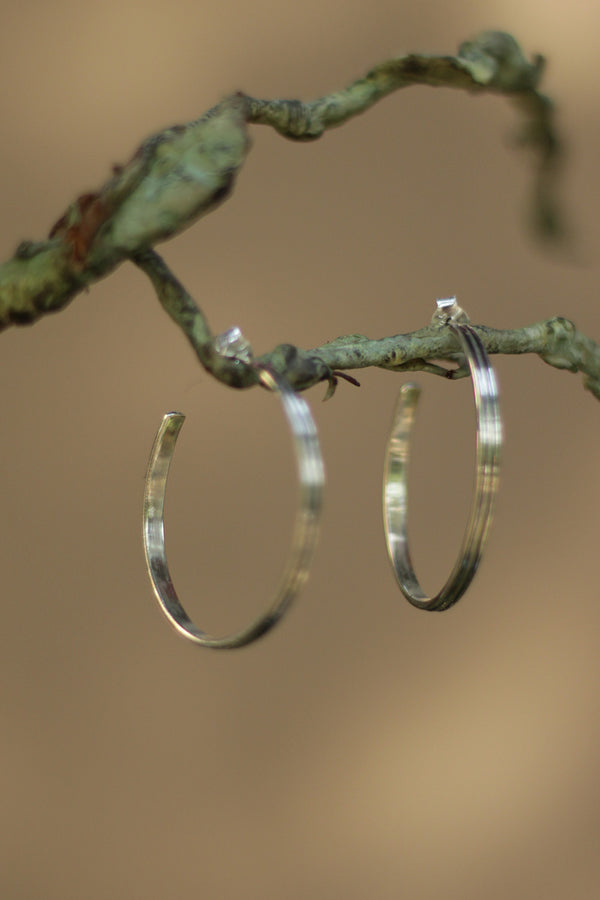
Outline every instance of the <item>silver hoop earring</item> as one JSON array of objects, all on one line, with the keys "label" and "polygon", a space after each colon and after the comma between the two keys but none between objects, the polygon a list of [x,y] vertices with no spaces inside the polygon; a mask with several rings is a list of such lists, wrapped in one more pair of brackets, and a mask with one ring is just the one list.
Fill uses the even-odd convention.
[{"label": "silver hoop earring", "polygon": [[437,301],[438,307],[434,320],[449,328],[457,338],[468,364],[472,380],[476,411],[477,435],[476,472],[472,507],[458,558],[443,588],[432,598],[424,593],[414,572],[409,549],[407,531],[407,488],[410,438],[420,391],[418,385],[406,384],[401,389],[393,418],[384,467],[383,503],[384,509],[384,526],[388,552],[400,590],[411,604],[421,609],[432,611],[443,611],[458,601],[470,584],[478,568],[489,529],[498,484],[502,430],[498,401],[498,388],[494,372],[479,336],[468,324],[466,314],[458,307],[454,298]]},{"label": "silver hoop earring", "polygon": [[219,638],[202,631],[191,621],[179,600],[173,584],[166,559],[163,516],[167,477],[177,438],[185,417],[182,413],[173,412],[165,415],[155,438],[146,475],[143,514],[143,537],[147,568],[160,607],[178,632],[196,644],[217,649],[233,649],[249,644],[270,630],[283,616],[307,578],[317,539],[324,482],[324,469],[316,427],[307,403],[291,389],[284,379],[267,368],[257,367],[261,384],[278,394],[292,432],[300,485],[299,500],[291,546],[285,569],[274,597],[267,610],[241,631]]}]

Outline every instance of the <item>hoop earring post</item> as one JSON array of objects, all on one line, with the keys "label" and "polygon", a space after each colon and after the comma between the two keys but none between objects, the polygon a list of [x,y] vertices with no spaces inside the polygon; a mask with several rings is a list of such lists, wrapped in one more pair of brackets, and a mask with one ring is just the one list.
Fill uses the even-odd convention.
[{"label": "hoop earring post", "polygon": [[435,596],[430,597],[423,591],[415,573],[410,553],[407,529],[408,507],[408,473],[411,437],[420,391],[418,385],[406,384],[401,388],[393,418],[384,466],[383,504],[384,510],[384,528],[388,552],[400,590],[411,604],[423,610],[442,611],[454,605],[467,590],[479,566],[491,522],[496,492],[498,486],[502,432],[496,377],[484,347],[477,333],[468,323],[465,313],[456,304],[455,299],[438,301],[438,312],[435,317],[455,334],[467,361],[471,375],[475,402],[477,435],[475,484],[470,514],[457,560],[445,584]]},{"label": "hoop earring post", "polygon": [[283,378],[265,367],[257,367],[261,383],[278,394],[292,433],[299,480],[299,500],[291,546],[285,568],[274,597],[266,610],[242,630],[222,637],[215,637],[200,629],[192,622],[180,601],[172,581],[166,557],[164,529],[164,507],[167,478],[178,435],[186,417],[174,411],[165,415],[156,435],[146,475],[143,512],[143,538],[147,568],[157,600],[173,627],[186,638],[199,645],[216,649],[234,649],[251,643],[271,629],[283,616],[307,579],[317,540],[325,475],[316,426],[306,401],[292,390]]}]

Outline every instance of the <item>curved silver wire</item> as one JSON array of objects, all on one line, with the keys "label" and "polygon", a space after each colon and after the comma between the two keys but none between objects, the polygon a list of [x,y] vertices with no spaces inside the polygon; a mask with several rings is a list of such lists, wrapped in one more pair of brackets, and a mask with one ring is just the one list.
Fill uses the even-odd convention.
[{"label": "curved silver wire", "polygon": [[407,526],[408,503],[407,490],[410,438],[421,388],[414,384],[406,384],[401,389],[394,414],[385,458],[383,491],[384,525],[388,552],[400,589],[408,601],[418,608],[431,611],[443,611],[458,601],[470,584],[478,568],[489,529],[498,484],[502,430],[498,401],[498,389],[495,375],[484,347],[477,334],[469,325],[447,322],[448,326],[459,340],[471,373],[476,411],[477,440],[476,453],[476,469],[473,502],[458,558],[444,586],[434,597],[428,597],[423,591],[415,574],[408,545]]},{"label": "curved silver wire", "polygon": [[145,483],[143,514],[143,537],[147,568],[160,607],[178,632],[196,644],[217,649],[233,649],[249,644],[270,630],[285,613],[307,578],[317,539],[325,475],[316,427],[306,401],[293,391],[283,378],[268,369],[259,367],[260,382],[278,394],[292,432],[299,479],[299,502],[288,559],[274,598],[266,610],[241,631],[221,637],[215,637],[199,629],[189,618],[179,599],[172,581],[166,558],[164,530],[164,507],[167,477],[177,438],[185,418],[184,414],[173,412],[165,415],[157,433],[151,453]]}]

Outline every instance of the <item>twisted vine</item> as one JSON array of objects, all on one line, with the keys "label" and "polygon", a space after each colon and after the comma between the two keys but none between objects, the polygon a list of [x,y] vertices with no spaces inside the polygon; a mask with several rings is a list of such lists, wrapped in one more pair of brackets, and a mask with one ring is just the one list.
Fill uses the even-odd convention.
[{"label": "twisted vine", "polygon": [[[228,198],[249,149],[248,125],[269,125],[287,139],[306,141],[317,139],[328,129],[339,126],[394,91],[417,83],[506,96],[523,117],[518,143],[533,149],[532,221],[538,234],[548,239],[561,237],[562,223],[557,196],[561,157],[552,101],[537,89],[545,66],[541,55],[528,61],[512,35],[489,30],[462,44],[455,56],[408,54],[383,62],[347,87],[308,103],[292,100],[261,100],[239,93],[227,98],[196,121],[163,130],[144,141],[127,165],[114,167],[112,175],[99,190],[79,196],[53,226],[46,241],[22,241],[12,258],[0,266],[0,328],[33,323],[45,314],[62,309],[81,292],[128,260],[134,263],[148,275],[162,305],[185,334],[202,365],[216,378],[232,387],[245,388],[258,383],[251,358],[228,355],[213,334],[202,311],[153,248],[183,230]],[[431,326],[412,333],[372,340],[362,335],[347,335],[308,351],[284,343],[259,359],[286,377],[298,391],[327,380],[331,395],[340,376],[355,381],[344,371],[374,366],[397,371],[419,369],[448,377],[460,377],[465,372],[459,367],[446,369],[433,360],[457,360],[456,346],[449,331]],[[584,385],[600,400],[600,347],[564,318],[555,318],[512,331],[476,327],[488,353],[536,353],[549,365],[584,374]]]}]

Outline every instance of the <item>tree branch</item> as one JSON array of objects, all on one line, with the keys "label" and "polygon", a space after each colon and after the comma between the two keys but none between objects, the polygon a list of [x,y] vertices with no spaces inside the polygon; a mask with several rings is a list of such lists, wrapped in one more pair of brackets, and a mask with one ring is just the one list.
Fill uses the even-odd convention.
[{"label": "tree branch", "polygon": [[[361,334],[343,336],[314,349],[302,350],[290,344],[283,344],[254,361],[248,348],[243,356],[220,349],[221,339],[213,337],[204,314],[158,254],[151,250],[134,257],[133,261],[149,276],[164,308],[184,332],[203,367],[221,381],[235,388],[247,388],[258,384],[254,362],[268,366],[285,377],[296,390],[304,390],[322,381],[329,381],[328,397],[332,395],[339,375],[344,371],[375,367],[396,371],[423,371],[449,378],[461,377],[469,372],[461,367],[461,355],[452,332],[438,324],[432,324],[415,332],[378,339],[371,339]],[[584,387],[600,400],[600,346],[576,330],[573,323],[561,316],[515,330],[499,330],[480,325],[475,327],[488,354],[516,354],[535,353],[545,362],[554,367],[584,374]],[[459,365],[450,369],[434,364],[432,360],[447,360]]]},{"label": "tree branch", "polygon": [[12,259],[0,266],[0,328],[32,323],[45,314],[63,308],[79,293],[111,272],[121,263],[182,231],[227,199],[249,148],[247,124],[268,124],[290,139],[309,140],[363,112],[391,92],[417,83],[505,95],[518,107],[526,122],[519,141],[534,149],[535,167],[533,209],[538,234],[558,236],[562,227],[555,197],[560,149],[553,122],[553,103],[536,89],[543,70],[543,57],[537,56],[529,63],[513,37],[501,32],[484,32],[472,41],[461,44],[457,56],[407,55],[382,63],[348,87],[307,104],[294,100],[258,100],[240,93],[230,97],[193,122],[168,128],[146,140],[126,165],[114,167],[113,174],[99,190],[81,195],[72,203],[51,230],[47,241],[21,243]]},{"label": "tree branch", "polygon": [[[150,277],[163,307],[183,331],[206,370],[223,382],[239,389],[258,384],[251,352],[243,338],[215,338],[201,310],[152,247],[185,229],[228,197],[249,148],[247,124],[267,124],[289,139],[306,141],[320,137],[326,129],[340,125],[394,91],[417,83],[505,95],[521,110],[525,123],[519,142],[533,148],[536,163],[533,199],[537,232],[545,236],[557,236],[562,228],[556,197],[560,145],[554,128],[552,102],[537,90],[544,62],[540,55],[528,62],[514,38],[502,32],[486,32],[460,46],[457,56],[407,55],[384,62],[344,89],[308,103],[292,100],[260,100],[239,93],[223,101],[196,121],[164,130],[145,141],[126,166],[116,166],[110,179],[97,191],[81,195],[58,220],[46,241],[21,243],[13,258],[0,267],[0,330],[12,324],[28,324],[70,302],[77,294],[130,259]],[[259,360],[287,377],[299,391],[327,379],[331,396],[340,376],[355,381],[342,371],[373,366],[398,371],[421,370],[452,378],[465,375],[452,333],[433,324],[414,333],[373,340],[361,335],[347,335],[307,352],[285,343]],[[507,332],[480,326],[476,329],[489,353],[537,353],[547,364],[585,374],[585,386],[600,400],[600,348],[562,317]],[[460,361],[457,368],[447,369],[434,360]]]}]

